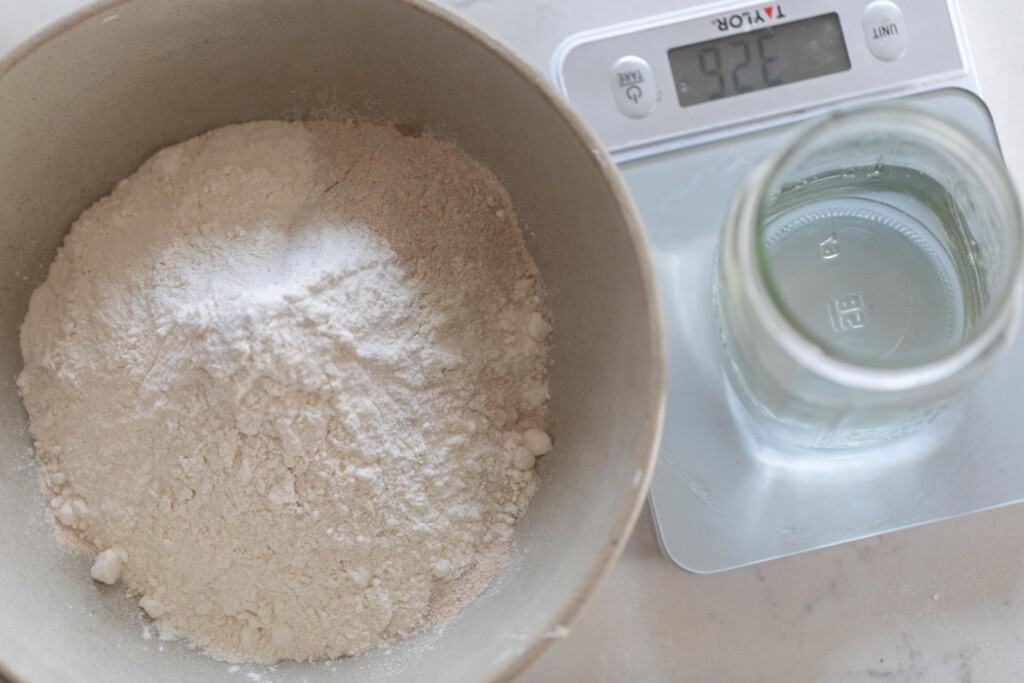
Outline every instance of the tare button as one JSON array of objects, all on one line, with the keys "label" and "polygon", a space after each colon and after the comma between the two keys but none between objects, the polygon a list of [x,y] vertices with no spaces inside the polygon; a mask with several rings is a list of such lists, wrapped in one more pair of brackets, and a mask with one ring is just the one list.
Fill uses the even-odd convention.
[{"label": "tare button", "polygon": [[624,56],[615,62],[610,73],[611,86],[614,99],[619,110],[625,115],[632,118],[643,118],[650,114],[656,106],[657,94],[652,71],[649,64],[644,59],[634,56]]},{"label": "tare button", "polygon": [[867,43],[870,50],[877,58],[888,61],[892,61],[901,57],[905,53],[907,39],[906,28],[902,11],[895,3],[889,0],[876,0],[865,7],[863,18],[863,26]]}]

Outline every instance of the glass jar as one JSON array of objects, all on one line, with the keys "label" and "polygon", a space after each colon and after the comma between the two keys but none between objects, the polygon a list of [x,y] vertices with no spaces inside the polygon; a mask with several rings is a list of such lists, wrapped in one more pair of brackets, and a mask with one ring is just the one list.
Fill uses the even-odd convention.
[{"label": "glass jar", "polygon": [[1024,253],[1020,206],[1004,165],[990,148],[957,126],[911,107],[883,106],[834,115],[802,132],[789,146],[760,166],[736,194],[719,246],[715,296],[727,377],[743,411],[757,430],[787,443],[818,449],[860,448],[910,435],[939,419],[1012,340],[1021,305],[1021,264]]}]

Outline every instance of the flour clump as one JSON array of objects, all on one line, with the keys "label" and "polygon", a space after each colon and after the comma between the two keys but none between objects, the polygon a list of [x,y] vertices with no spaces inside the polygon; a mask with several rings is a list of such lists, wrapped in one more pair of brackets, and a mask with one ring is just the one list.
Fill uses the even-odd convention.
[{"label": "flour clump", "polygon": [[222,128],[159,152],[76,221],[44,284],[34,293],[20,339],[26,366],[19,379],[56,521],[98,553],[92,572],[98,582],[124,584],[161,628],[229,660],[263,662],[332,658],[361,652],[429,625],[431,614],[452,612],[438,602],[460,579],[486,583],[501,566],[489,560],[504,547],[537,485],[534,462],[551,448],[544,425],[550,321],[540,282],[507,194],[491,173],[450,144],[395,127],[349,122],[259,122]]}]

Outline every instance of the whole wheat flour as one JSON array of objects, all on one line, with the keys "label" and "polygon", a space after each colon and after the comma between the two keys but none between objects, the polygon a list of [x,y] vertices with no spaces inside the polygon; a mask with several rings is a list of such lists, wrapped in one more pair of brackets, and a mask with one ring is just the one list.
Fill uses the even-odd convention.
[{"label": "whole wheat flour", "polygon": [[45,282],[35,293],[20,337],[25,366],[19,381],[57,520],[97,550],[92,578],[108,584],[122,580],[164,632],[180,635],[228,660],[263,662],[316,659],[355,654],[449,615],[484,586],[501,567],[495,561],[536,486],[535,459],[552,448],[542,423],[548,396],[546,366],[549,325],[536,268],[529,257],[507,195],[491,174],[451,145],[408,130],[370,124],[261,122],[225,127],[161,151],[76,221]]}]

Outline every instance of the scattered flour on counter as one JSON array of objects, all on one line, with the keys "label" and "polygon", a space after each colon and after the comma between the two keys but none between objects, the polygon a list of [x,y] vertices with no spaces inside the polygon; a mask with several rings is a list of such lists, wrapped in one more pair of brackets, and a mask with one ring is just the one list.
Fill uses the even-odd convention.
[{"label": "scattered flour on counter", "polygon": [[126,584],[164,635],[178,634],[230,661],[310,660],[355,654],[452,616],[499,572],[509,535],[536,487],[535,459],[551,448],[543,423],[547,398],[548,317],[536,268],[528,256],[508,195],[492,175],[453,146],[405,129],[351,122],[260,122],[221,128],[158,153],[76,221],[45,282],[34,294],[20,337],[25,366],[19,382],[57,521],[96,549],[95,579]]}]

